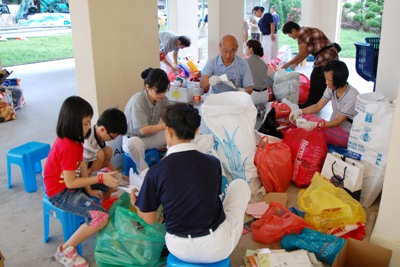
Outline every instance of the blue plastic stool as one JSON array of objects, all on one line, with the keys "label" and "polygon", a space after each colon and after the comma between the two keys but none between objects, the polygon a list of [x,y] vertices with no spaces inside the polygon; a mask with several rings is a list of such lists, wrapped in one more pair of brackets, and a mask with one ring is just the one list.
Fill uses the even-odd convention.
[{"label": "blue plastic stool", "polygon": [[[49,229],[50,225],[49,224],[50,220],[49,215],[51,215],[56,218],[61,222],[63,231],[64,241],[65,242],[71,237],[80,226],[84,220],[82,217],[76,215],[63,210],[56,207],[51,203],[46,195],[44,195],[43,200],[43,211],[44,233],[44,240],[43,238],[44,243],[47,243],[49,236]],[[82,246],[80,243],[77,247],[78,253],[82,256]]]},{"label": "blue plastic stool", "polygon": [[167,258],[167,267],[214,267],[230,267],[230,261],[229,257],[223,260],[213,263],[191,263],[185,262],[179,259],[171,253],[170,253]]},{"label": "blue plastic stool", "polygon": [[45,143],[35,142],[29,142],[20,146],[10,149],[7,153],[7,166],[8,184],[8,188],[12,188],[11,175],[11,164],[16,164],[20,166],[23,178],[25,189],[28,193],[37,191],[36,174],[42,171],[41,160],[47,157],[49,153],[50,149],[50,145]]},{"label": "blue plastic stool", "polygon": [[[159,162],[158,148],[154,148],[145,151],[145,160],[147,163],[149,167],[150,167]],[[138,173],[136,165],[136,163],[135,163],[127,152],[124,153],[123,173],[123,174],[128,176],[130,168],[133,168],[134,172],[137,173]]]}]

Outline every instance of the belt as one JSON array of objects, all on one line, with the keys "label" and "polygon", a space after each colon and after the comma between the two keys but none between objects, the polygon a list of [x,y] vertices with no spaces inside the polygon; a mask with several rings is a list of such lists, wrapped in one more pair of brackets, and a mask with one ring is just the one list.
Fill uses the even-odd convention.
[{"label": "belt", "polygon": [[267,87],[263,89],[259,89],[253,88],[254,91],[258,92],[262,92],[268,90],[268,87]]},{"label": "belt", "polygon": [[211,228],[206,231],[200,233],[192,234],[182,234],[176,233],[172,235],[174,235],[181,238],[194,238],[206,236],[212,233],[217,229],[219,225],[218,225]]}]

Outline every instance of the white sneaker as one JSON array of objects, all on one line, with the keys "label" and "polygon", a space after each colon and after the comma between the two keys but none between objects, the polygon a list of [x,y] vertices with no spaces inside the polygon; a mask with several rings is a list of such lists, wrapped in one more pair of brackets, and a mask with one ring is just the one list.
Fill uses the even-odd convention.
[{"label": "white sneaker", "polygon": [[79,255],[77,249],[71,246],[66,249],[62,252],[61,253],[61,249],[62,245],[60,245],[57,250],[56,255],[55,253],[55,258],[58,262],[67,267],[88,267],[89,263],[84,258]]}]

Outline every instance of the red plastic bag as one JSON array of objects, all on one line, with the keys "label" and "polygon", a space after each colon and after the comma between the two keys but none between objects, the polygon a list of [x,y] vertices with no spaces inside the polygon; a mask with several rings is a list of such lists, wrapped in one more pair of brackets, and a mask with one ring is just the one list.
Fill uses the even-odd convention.
[{"label": "red plastic bag", "polygon": [[[290,128],[285,134],[283,140],[284,143],[288,144],[291,149],[293,165],[293,169],[292,180],[297,186],[301,187],[310,185],[313,176],[315,172],[321,172],[328,150],[324,131],[326,122],[322,121],[311,132],[301,128]],[[321,128],[318,127],[322,124]]]},{"label": "red plastic bag", "polygon": [[278,101],[274,101],[271,106],[271,108],[275,108],[276,114],[276,119],[287,118],[288,118],[291,112],[291,109],[289,105],[285,103],[279,103]]},{"label": "red plastic bag", "polygon": [[310,81],[306,75],[300,73],[299,82],[299,104],[303,104],[307,101],[309,93],[310,85]]},{"label": "red plastic bag", "polygon": [[293,213],[285,207],[279,203],[271,202],[267,211],[263,215],[260,219],[251,224],[253,239],[256,241],[264,243],[271,243],[280,240],[284,236],[288,234],[298,234],[306,227],[311,228],[304,219]]},{"label": "red plastic bag", "polygon": [[259,175],[262,183],[264,187],[267,192],[285,192],[290,184],[292,172],[292,167],[291,152],[290,148],[287,144],[280,142],[268,143],[268,136],[263,136],[260,141],[255,156],[254,162],[258,170]]}]

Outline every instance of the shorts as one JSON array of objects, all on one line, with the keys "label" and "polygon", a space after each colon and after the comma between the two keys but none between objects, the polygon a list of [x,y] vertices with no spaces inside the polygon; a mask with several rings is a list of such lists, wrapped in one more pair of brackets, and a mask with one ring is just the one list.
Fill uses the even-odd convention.
[{"label": "shorts", "polygon": [[100,205],[96,204],[85,192],[83,188],[75,189],[69,189],[67,188],[55,196],[49,197],[49,201],[55,206],[61,209],[74,214],[80,216],[84,218],[87,225],[91,226],[92,218],[90,211],[99,211],[107,213],[105,209]]}]

